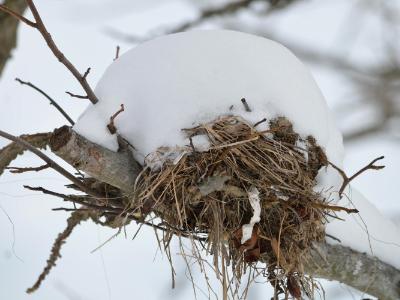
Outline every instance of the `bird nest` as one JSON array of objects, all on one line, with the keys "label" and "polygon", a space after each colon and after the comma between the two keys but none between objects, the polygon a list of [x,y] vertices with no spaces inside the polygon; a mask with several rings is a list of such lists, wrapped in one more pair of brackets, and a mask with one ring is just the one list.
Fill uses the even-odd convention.
[{"label": "bird nest", "polygon": [[[143,219],[150,214],[162,220],[162,226],[168,230],[163,237],[163,244],[167,249],[172,236],[179,235],[200,242],[204,249],[213,256],[214,266],[218,279],[223,275],[222,281],[230,283],[223,274],[230,273],[236,280],[231,282],[238,282],[248,268],[260,268],[258,262],[266,264],[262,272],[275,289],[275,293],[299,298],[302,291],[312,297],[313,281],[303,274],[303,266],[312,243],[324,240],[325,234],[324,226],[326,214],[330,212],[329,205],[324,197],[313,189],[316,184],[316,175],[321,168],[328,165],[328,160],[322,149],[311,136],[303,138],[293,131],[292,125],[286,118],[280,117],[269,121],[269,130],[260,131],[240,117],[226,116],[209,123],[183,130],[190,139],[191,145],[181,149],[163,147],[147,158],[147,165],[136,182],[134,202],[128,208],[136,210]],[[192,141],[200,137],[207,140],[210,146],[204,151],[199,151]]]}]

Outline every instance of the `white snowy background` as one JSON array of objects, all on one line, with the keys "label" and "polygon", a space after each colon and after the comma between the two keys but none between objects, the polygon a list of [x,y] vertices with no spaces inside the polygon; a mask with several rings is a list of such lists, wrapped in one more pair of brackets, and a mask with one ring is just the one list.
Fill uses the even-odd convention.
[{"label": "white snowy background", "polygon": [[[89,253],[116,232],[87,222],[77,227],[62,250],[62,257],[39,291],[32,295],[25,294],[25,289],[31,285],[43,268],[56,235],[65,227],[66,214],[62,212],[51,212],[52,208],[64,205],[60,200],[22,189],[22,184],[41,185],[54,190],[62,190],[66,181],[54,172],[45,170],[37,174],[29,173],[18,175],[4,173],[0,180],[0,299],[169,299],[193,299],[192,287],[185,277],[185,267],[181,259],[176,256],[177,288],[171,291],[170,269],[167,260],[157,249],[157,244],[153,231],[144,229],[135,240],[130,240],[138,227],[133,224],[127,227],[127,237],[120,235],[94,253]],[[37,0],[37,5],[45,22],[59,46],[77,67],[83,71],[89,66],[93,68],[88,79],[94,86],[115,55],[115,47],[119,43],[122,53],[132,47],[105,34],[106,28],[115,28],[124,32],[141,35],[164,24],[173,24],[195,16],[195,8],[186,1],[78,0],[63,1]],[[64,119],[39,95],[32,90],[15,82],[15,77],[35,83],[56,99],[75,121],[87,105],[86,100],[74,99],[65,94],[66,90],[79,93],[80,88],[70,74],[52,56],[38,33],[31,28],[20,26],[18,47],[0,79],[0,128],[16,135],[49,131],[64,124]],[[345,169],[349,175],[377,156],[384,155],[386,168],[378,172],[369,172],[358,178],[352,185],[364,194],[386,217],[400,222],[400,206],[397,194],[398,171],[400,167],[399,139],[378,134],[345,145]],[[265,24],[266,28],[273,29],[288,40],[300,41],[321,49],[336,47],[340,53],[348,43],[337,38],[356,1],[343,1],[328,2],[314,1],[294,5],[282,12],[272,15]],[[369,121],[370,115],[366,114],[344,122],[343,109],[352,110],[351,100],[354,95],[344,78],[310,65],[311,70],[329,105],[336,113],[335,117],[344,130],[361,125]],[[379,31],[370,30],[368,34],[361,35],[350,58],[360,62],[377,60],[377,51],[371,51],[370,44],[378,44]],[[327,299],[362,299],[361,295],[343,285],[323,282]],[[267,299],[271,292],[267,284],[253,285],[250,299]],[[14,162],[14,166],[33,166],[42,163],[29,152]],[[6,140],[0,140],[0,148],[6,144]],[[197,295],[201,300],[202,294],[198,291]],[[342,103],[347,97],[350,102]]]}]

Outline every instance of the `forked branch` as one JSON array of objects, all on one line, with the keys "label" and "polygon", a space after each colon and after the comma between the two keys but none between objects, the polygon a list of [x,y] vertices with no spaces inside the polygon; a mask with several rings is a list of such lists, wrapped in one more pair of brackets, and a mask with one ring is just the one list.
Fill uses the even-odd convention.
[{"label": "forked branch", "polygon": [[328,163],[336,170],[337,170],[342,177],[343,178],[343,182],[341,187],[339,191],[339,196],[341,197],[345,189],[350,183],[350,182],[364,172],[371,169],[372,170],[379,170],[384,168],[386,166],[380,166],[374,165],[377,161],[381,160],[385,157],[384,156],[380,156],[372,161],[367,165],[358,171],[354,174],[352,176],[348,177],[345,172],[334,164],[330,162]]},{"label": "forked branch", "polygon": [[26,0],[28,6],[31,11],[35,21],[32,21],[26,18],[2,4],[0,4],[0,10],[11,15],[22,22],[33,28],[37,29],[40,33],[44,39],[50,49],[55,56],[72,74],[79,82],[82,87],[86,93],[89,100],[94,104],[98,103],[98,99],[89,85],[86,79],[87,74],[82,75],[76,68],[65,56],[59,49],[51,36],[42,20],[40,15],[33,1],[31,0]]}]

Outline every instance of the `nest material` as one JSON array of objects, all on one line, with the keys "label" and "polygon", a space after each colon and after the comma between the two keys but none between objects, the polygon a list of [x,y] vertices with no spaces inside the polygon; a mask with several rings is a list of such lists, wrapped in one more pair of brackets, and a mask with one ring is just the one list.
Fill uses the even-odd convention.
[{"label": "nest material", "polygon": [[[267,131],[260,132],[240,117],[227,116],[210,123],[184,130],[188,136],[205,135],[211,144],[207,151],[198,152],[192,142],[189,149],[164,161],[160,169],[145,168],[137,182],[135,200],[134,209],[140,210],[142,216],[153,214],[161,219],[164,226],[173,234],[205,240],[208,252],[214,256],[214,264],[217,271],[220,263],[230,267],[235,277],[240,280],[247,267],[255,267],[257,261],[266,263],[264,274],[273,285],[277,293],[289,293],[295,298],[299,298],[302,290],[308,294],[311,281],[303,273],[303,263],[307,256],[307,252],[313,241],[323,241],[325,233],[324,225],[329,206],[324,198],[312,189],[316,184],[315,178],[320,168],[328,164],[324,151],[317,145],[314,138],[310,136],[304,139],[294,132],[290,122],[282,117],[271,120]],[[261,209],[260,221],[253,228],[251,238],[242,244],[242,225],[249,223],[254,211],[250,205],[248,192],[255,188],[259,193]],[[165,154],[166,148],[161,149]]]}]

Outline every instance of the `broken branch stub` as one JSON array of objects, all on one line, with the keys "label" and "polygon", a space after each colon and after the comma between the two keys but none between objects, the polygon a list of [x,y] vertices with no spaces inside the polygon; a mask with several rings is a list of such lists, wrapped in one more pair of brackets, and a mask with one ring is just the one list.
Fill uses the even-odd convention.
[{"label": "broken branch stub", "polygon": [[104,182],[121,189],[124,193],[129,193],[133,190],[135,179],[141,170],[141,166],[134,159],[129,150],[123,150],[118,152],[114,152],[90,141],[80,135],[67,126],[64,126],[54,131],[50,141],[50,146],[52,151],[61,158],[76,168],[86,173],[100,181]]}]

